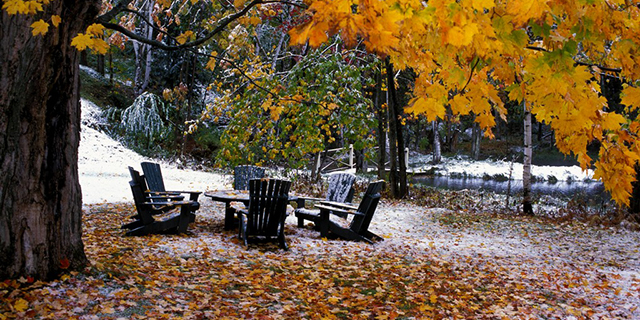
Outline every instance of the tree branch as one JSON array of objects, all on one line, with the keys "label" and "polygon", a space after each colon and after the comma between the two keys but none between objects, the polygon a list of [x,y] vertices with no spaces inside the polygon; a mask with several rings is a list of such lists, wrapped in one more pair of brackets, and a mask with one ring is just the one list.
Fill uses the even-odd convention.
[{"label": "tree branch", "polygon": [[134,32],[129,30],[118,24],[109,22],[119,13],[124,12],[127,8],[128,4],[133,0],[124,0],[107,13],[97,18],[97,21],[103,25],[106,28],[123,33],[125,36],[143,43],[168,51],[174,51],[198,46],[204,43],[225,29],[230,23],[246,14],[250,9],[259,4],[266,3],[262,0],[253,0],[241,10],[235,13],[221,19],[218,24],[210,33],[203,37],[194,41],[185,43],[177,46],[167,45],[159,41],[148,39]]}]

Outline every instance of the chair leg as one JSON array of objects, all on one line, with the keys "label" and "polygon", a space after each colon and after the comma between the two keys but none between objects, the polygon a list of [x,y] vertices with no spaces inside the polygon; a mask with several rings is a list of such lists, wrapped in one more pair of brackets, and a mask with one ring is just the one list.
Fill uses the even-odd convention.
[{"label": "chair leg", "polygon": [[282,234],[278,236],[278,240],[280,248],[281,248],[286,251],[288,251],[288,246],[287,246],[284,234]]},{"label": "chair leg", "polygon": [[319,221],[316,222],[316,226],[319,227],[321,237],[326,237],[328,236],[330,220],[329,215],[330,215],[330,211],[325,209],[321,209],[320,213],[320,217]]}]

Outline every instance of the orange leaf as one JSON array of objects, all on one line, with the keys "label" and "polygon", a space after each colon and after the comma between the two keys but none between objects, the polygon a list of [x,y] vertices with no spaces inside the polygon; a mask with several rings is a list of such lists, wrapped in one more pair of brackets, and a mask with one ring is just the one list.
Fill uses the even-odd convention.
[{"label": "orange leaf", "polygon": [[64,258],[60,260],[60,268],[63,269],[68,269],[70,266],[70,261],[66,258]]}]

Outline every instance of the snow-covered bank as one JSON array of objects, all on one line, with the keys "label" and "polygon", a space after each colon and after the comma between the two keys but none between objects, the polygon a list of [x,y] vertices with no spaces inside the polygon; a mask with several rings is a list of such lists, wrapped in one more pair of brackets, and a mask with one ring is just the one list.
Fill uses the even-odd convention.
[{"label": "snow-covered bank", "polygon": [[[523,164],[519,163],[500,160],[489,160],[477,161],[471,160],[465,157],[458,156],[449,158],[442,158],[442,162],[436,165],[430,164],[432,158],[431,155],[420,156],[412,153],[409,160],[415,165],[410,165],[412,172],[426,172],[431,171],[438,175],[460,177],[470,177],[481,178],[485,176],[494,177],[499,176],[516,180],[522,180],[523,172]],[[593,175],[593,171],[584,172],[579,166],[540,166],[532,165],[531,170],[531,174],[539,181],[544,181],[553,180],[552,176],[559,181],[583,181],[592,180]]]},{"label": "snow-covered bank", "polygon": [[[127,148],[107,135],[92,128],[87,125],[99,112],[98,106],[89,101],[82,99],[82,127],[79,151],[79,178],[82,190],[84,204],[107,202],[120,202],[133,201],[129,184],[130,177],[127,166],[131,166],[137,170],[141,170],[140,163],[144,161],[157,161],[142,156]],[[166,187],[172,190],[194,190],[203,191],[223,188],[228,179],[218,174],[178,169],[174,164],[163,162],[161,165]]]}]

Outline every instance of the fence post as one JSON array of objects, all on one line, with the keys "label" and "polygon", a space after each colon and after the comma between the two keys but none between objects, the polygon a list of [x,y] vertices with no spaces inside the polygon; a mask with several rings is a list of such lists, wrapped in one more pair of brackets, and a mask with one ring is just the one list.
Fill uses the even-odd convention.
[{"label": "fence post", "polygon": [[314,169],[312,173],[313,178],[316,178],[320,176],[321,157],[321,152],[318,152],[316,155],[315,163],[314,165]]},{"label": "fence post", "polygon": [[354,153],[353,144],[349,144],[349,165],[350,169],[353,169],[354,167]]}]

